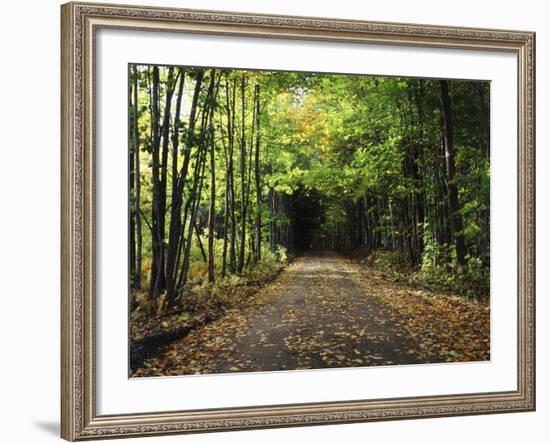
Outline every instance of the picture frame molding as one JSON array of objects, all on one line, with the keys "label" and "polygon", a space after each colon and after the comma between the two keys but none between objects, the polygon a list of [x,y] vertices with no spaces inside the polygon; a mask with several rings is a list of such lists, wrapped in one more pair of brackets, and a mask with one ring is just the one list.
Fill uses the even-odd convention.
[{"label": "picture frame molding", "polygon": [[[61,436],[69,441],[101,438],[234,430],[482,414],[535,410],[535,34],[530,32],[409,24],[212,11],[71,2],[61,6],[61,395]],[[95,143],[94,50],[95,33],[101,28],[158,32],[180,32],[204,34],[418,46],[432,48],[453,48],[511,52],[517,54],[518,66],[518,382],[516,391],[384,399],[182,411],[162,411],[144,414],[96,415],[95,401],[95,174],[94,147]]]}]

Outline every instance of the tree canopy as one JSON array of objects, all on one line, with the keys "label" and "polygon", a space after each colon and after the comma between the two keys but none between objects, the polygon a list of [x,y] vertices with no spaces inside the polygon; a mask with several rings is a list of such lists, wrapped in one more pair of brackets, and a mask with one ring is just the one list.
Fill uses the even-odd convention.
[{"label": "tree canopy", "polygon": [[206,277],[210,282],[250,271],[270,261],[281,260],[289,250],[339,250],[345,252],[382,250],[393,251],[416,272],[463,282],[475,282],[477,292],[488,292],[490,159],[489,82],[379,77],[354,75],[232,70],[167,66],[131,65],[129,72],[130,146],[130,274],[132,290],[144,292],[160,308],[180,304],[193,266],[203,263]]}]

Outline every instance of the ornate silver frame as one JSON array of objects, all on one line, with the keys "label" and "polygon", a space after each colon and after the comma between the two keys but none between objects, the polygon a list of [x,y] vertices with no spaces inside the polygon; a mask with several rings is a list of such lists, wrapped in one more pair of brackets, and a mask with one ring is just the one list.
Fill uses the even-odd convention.
[{"label": "ornate silver frame", "polygon": [[[61,436],[70,441],[100,438],[310,425],[522,411],[533,411],[535,407],[535,34],[531,32],[479,29],[266,15],[83,3],[75,2],[61,6],[62,36],[61,44],[62,100],[62,172],[61,183],[62,283]],[[518,65],[518,378],[516,391],[471,394],[236,408],[98,416],[95,409],[94,336],[95,252],[94,199],[94,74],[93,70],[94,32],[100,28],[180,32],[350,42],[504,51],[517,54]]]}]

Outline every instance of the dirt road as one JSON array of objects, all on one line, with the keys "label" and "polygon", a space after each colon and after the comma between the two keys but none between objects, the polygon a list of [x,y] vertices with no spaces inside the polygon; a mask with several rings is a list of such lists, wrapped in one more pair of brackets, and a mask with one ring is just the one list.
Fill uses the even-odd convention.
[{"label": "dirt road", "polygon": [[[163,354],[148,361],[146,365],[166,375],[220,373],[243,371],[262,371],[420,363],[420,350],[417,342],[403,327],[399,312],[370,293],[357,277],[361,271],[361,266],[342,257],[309,255],[298,258],[271,284],[261,290],[257,297],[264,302],[241,311],[234,311],[166,347]],[[148,375],[146,367],[139,375]]]}]

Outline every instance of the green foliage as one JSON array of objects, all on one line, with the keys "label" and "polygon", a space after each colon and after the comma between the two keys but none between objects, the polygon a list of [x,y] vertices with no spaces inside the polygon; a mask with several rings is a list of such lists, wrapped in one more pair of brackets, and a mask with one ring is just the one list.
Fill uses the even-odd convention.
[{"label": "green foliage", "polygon": [[[133,187],[129,196],[130,212],[142,215],[142,287],[152,286],[151,280],[156,199],[154,177],[165,169],[164,198],[163,255],[174,244],[169,238],[172,217],[182,218],[181,250],[187,244],[191,211],[172,214],[172,194],[180,177],[173,174],[172,167],[181,170],[183,158],[190,155],[181,195],[183,208],[196,200],[198,234],[193,232],[190,245],[189,282],[203,283],[209,269],[198,243],[199,239],[208,256],[209,218],[213,216],[212,264],[216,278],[220,280],[225,252],[225,273],[234,279],[254,272],[266,272],[286,261],[297,241],[304,240],[302,246],[321,249],[383,249],[395,251],[380,262],[384,266],[410,266],[417,281],[469,294],[488,289],[490,184],[489,138],[489,86],[487,82],[448,81],[453,113],[455,174],[451,181],[442,142],[443,135],[439,80],[348,75],[158,67],[158,117],[153,115],[153,67],[139,64],[137,80],[131,70],[130,81],[138,80],[137,110],[130,106],[131,126],[138,130],[140,196]],[[239,277],[230,274],[228,243],[233,231],[238,255],[244,230],[244,267]],[[175,89],[169,112],[168,141],[160,132],[170,89]],[[458,273],[456,238],[464,238],[466,263]],[[262,259],[257,261],[255,243],[257,215],[261,221]],[[175,115],[178,82],[183,77],[180,118],[176,130]],[[449,204],[449,187],[457,186],[459,208],[454,214]],[[309,224],[307,240],[295,238],[298,224]],[[196,88],[198,96],[195,122],[189,120]],[[229,177],[233,180],[234,207],[229,201]],[[254,161],[256,141],[259,147],[259,164],[256,172]],[[453,217],[460,217],[461,230],[451,228]],[[159,132],[155,148],[154,125],[156,120]],[[155,154],[162,164],[154,171]],[[209,84],[214,85],[215,94],[209,95]],[[213,197],[213,215],[208,212]],[[256,103],[261,111],[256,119]],[[135,155],[133,141],[129,153]],[[233,216],[236,226],[230,231]],[[213,120],[208,124],[210,109]]]},{"label": "green foliage", "polygon": [[398,251],[389,251],[377,250],[370,254],[366,260],[369,265],[386,273],[395,280],[399,280],[431,292],[446,292],[450,294],[457,294],[472,298],[487,297],[489,293],[489,269],[483,264],[479,258],[467,257],[467,264],[461,273],[454,273],[452,248],[448,246],[442,248],[431,242],[426,248],[422,258],[422,268],[413,271],[407,264],[405,255]]},{"label": "green foliage", "polygon": [[487,267],[483,265],[479,258],[467,257],[467,262],[466,266],[461,273],[452,272],[447,268],[439,266],[421,270],[411,276],[410,281],[428,289],[441,291],[441,290],[462,295],[473,298],[489,296],[489,271]]},{"label": "green foliage", "polygon": [[270,250],[267,255],[268,258],[272,255],[274,260],[272,261],[277,261],[281,263],[285,263],[288,261],[287,250],[283,245],[277,243],[274,254],[273,252],[272,254]]},{"label": "green foliage", "polygon": [[447,272],[454,268],[456,257],[452,245],[444,243],[442,244],[435,242],[427,223],[424,226],[424,234],[423,239],[424,243],[424,247],[421,264],[421,272],[427,275],[439,273],[440,271]]}]

